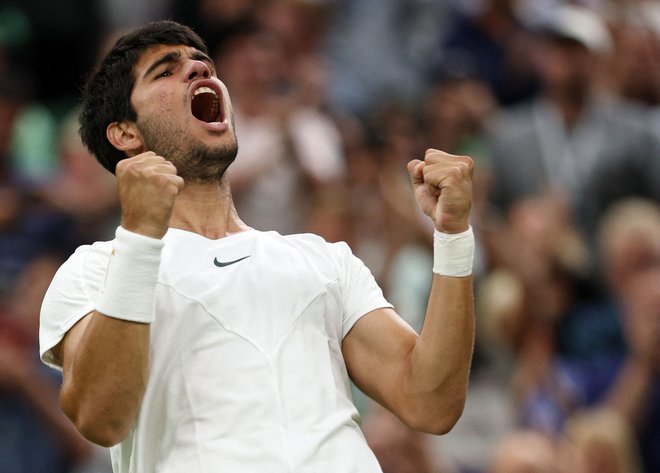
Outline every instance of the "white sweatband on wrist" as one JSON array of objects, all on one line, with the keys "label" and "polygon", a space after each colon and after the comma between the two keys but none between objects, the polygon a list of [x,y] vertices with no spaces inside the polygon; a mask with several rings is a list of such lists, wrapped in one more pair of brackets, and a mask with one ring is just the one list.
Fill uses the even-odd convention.
[{"label": "white sweatband on wrist", "polygon": [[475,246],[474,234],[471,226],[466,231],[455,234],[449,234],[434,230],[434,259],[433,272],[439,275],[455,277],[464,277],[472,274]]},{"label": "white sweatband on wrist", "polygon": [[116,237],[113,243],[113,250],[109,260],[104,284],[96,300],[95,310],[104,315],[111,317],[139,323],[153,323],[155,316],[155,295],[162,249],[165,244],[162,240],[141,235],[127,230],[120,226],[116,229]]}]

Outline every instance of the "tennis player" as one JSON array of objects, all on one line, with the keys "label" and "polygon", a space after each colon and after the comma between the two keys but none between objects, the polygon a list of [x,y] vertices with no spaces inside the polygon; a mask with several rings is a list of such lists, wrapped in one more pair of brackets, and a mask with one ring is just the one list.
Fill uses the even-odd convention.
[{"label": "tennis player", "polygon": [[230,99],[200,38],[187,27],[168,21],[149,24],[122,37],[87,81],[80,120],[82,140],[101,163],[116,175],[122,217],[114,240],[80,247],[57,272],[43,302],[40,332],[42,361],[62,371],[61,408],[88,440],[110,448],[115,473],[303,472],[368,473],[381,471],[360,430],[358,413],[352,402],[349,379],[412,428],[437,434],[448,432],[462,414],[473,347],[472,265],[474,242],[468,219],[471,203],[472,160],[433,150],[407,164],[418,204],[435,224],[433,283],[422,333],[414,333],[385,299],[370,272],[344,243],[331,244],[314,235],[290,235],[257,231],[241,221],[233,205],[226,171],[238,150]]}]

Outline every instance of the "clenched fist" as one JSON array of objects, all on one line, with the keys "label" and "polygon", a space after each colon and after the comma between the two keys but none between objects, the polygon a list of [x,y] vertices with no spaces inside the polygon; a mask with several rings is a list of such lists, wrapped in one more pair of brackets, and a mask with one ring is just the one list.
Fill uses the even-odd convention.
[{"label": "clenched fist", "polygon": [[154,238],[162,238],[167,231],[174,204],[177,196],[183,187],[184,181],[177,173],[175,166],[164,158],[150,151],[119,161],[116,168],[117,185],[121,208],[121,224],[127,230]]},{"label": "clenched fist", "polygon": [[417,202],[423,212],[432,219],[437,230],[446,233],[457,233],[467,230],[469,225],[468,220],[472,202],[472,185],[473,161],[470,157],[452,155],[438,150],[430,149],[426,151],[424,161],[414,160],[409,162],[407,168],[411,178]]}]

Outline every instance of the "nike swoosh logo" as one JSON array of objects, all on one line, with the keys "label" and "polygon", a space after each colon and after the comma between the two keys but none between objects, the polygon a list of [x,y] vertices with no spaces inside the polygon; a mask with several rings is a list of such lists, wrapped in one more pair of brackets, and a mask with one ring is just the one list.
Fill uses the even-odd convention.
[{"label": "nike swoosh logo", "polygon": [[214,264],[218,267],[225,267],[234,264],[243,260],[251,256],[252,255],[249,255],[232,261],[226,262],[224,262],[218,261],[217,256],[214,260]]}]

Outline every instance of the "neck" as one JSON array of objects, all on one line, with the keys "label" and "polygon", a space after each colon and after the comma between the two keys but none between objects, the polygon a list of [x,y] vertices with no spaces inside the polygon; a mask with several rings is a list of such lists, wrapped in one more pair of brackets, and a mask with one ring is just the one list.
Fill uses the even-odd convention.
[{"label": "neck", "polygon": [[557,107],[561,114],[566,129],[571,129],[580,118],[586,107],[588,99],[588,93],[575,93],[575,91],[556,91],[553,93],[548,93],[547,98]]},{"label": "neck", "polygon": [[250,229],[239,217],[234,206],[228,178],[225,174],[219,183],[186,183],[183,189],[177,198],[170,222],[170,227],[184,230],[196,233],[210,239],[219,239],[241,231],[245,231]]}]

